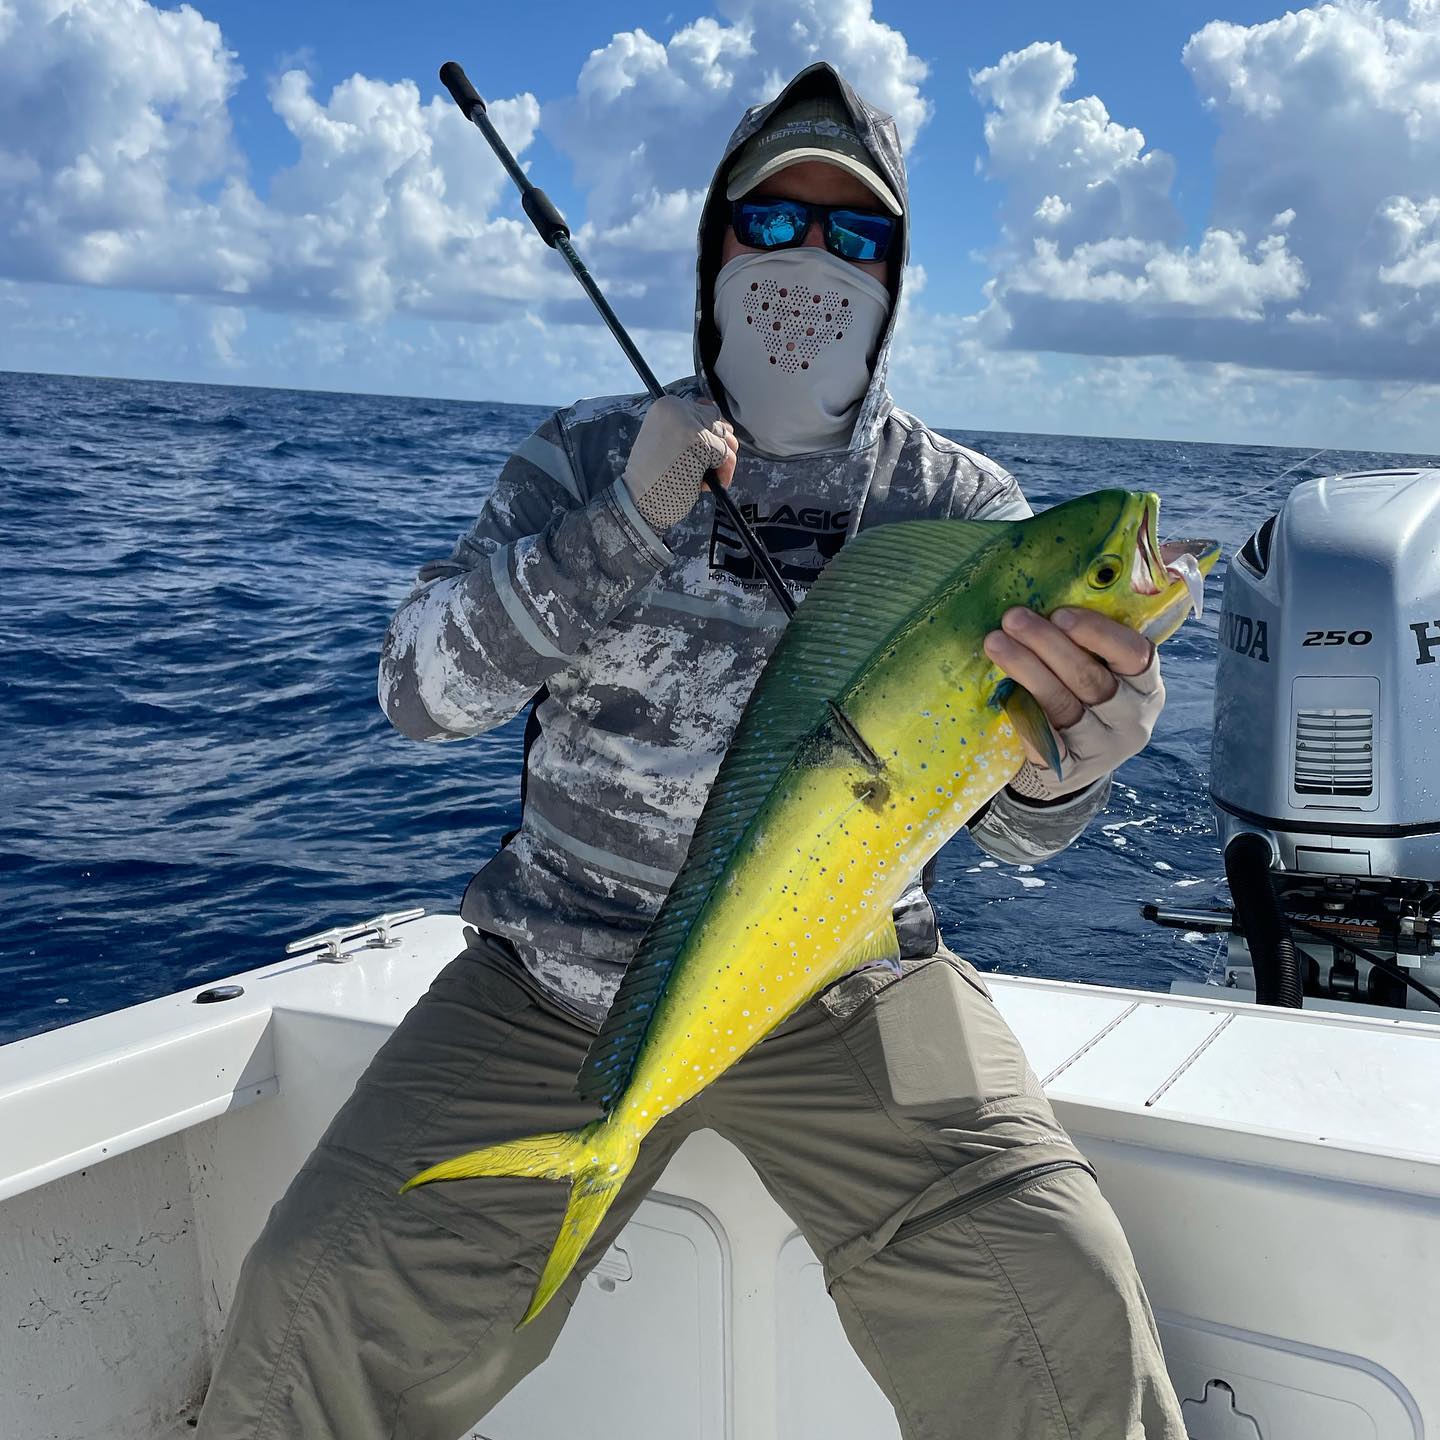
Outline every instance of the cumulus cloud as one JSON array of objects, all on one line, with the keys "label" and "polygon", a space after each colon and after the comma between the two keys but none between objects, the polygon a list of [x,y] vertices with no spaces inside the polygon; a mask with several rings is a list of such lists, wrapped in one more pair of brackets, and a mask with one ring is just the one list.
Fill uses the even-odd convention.
[{"label": "cumulus cloud", "polygon": [[1098,97],[1065,98],[1076,79],[1076,58],[1056,44],[1034,44],[973,75],[974,91],[986,106],[987,175],[1004,186],[1002,228],[982,331],[997,345],[1096,354],[1157,354],[1341,376],[1440,381],[1440,9],[1429,0],[1344,1],[1250,26],[1217,21],[1196,32],[1183,51],[1203,102],[1219,122],[1213,214],[1199,243],[1187,244],[1172,196],[1175,163],[1134,129],[1114,121]]},{"label": "cumulus cloud", "polygon": [[717,18],[705,17],[679,27],[664,42],[639,29],[618,34],[587,57],[573,95],[546,105],[544,133],[572,162],[576,183],[586,189],[589,224],[579,235],[611,281],[632,303],[628,311],[649,324],[687,326],[691,312],[696,224],[709,176],[743,110],[772,98],[794,73],[821,58],[835,64],[871,103],[893,114],[907,147],[930,116],[931,104],[920,92],[928,67],[910,51],[904,35],[873,17],[871,0],[719,0]]},{"label": "cumulus cloud", "polygon": [[[528,225],[492,214],[505,177],[448,99],[422,100],[416,85],[352,77],[319,100],[303,71],[289,70],[271,86],[270,101],[296,142],[296,162],[271,179],[266,200],[251,187],[232,135],[228,104],[243,72],[217,26],[189,7],[164,12],[143,0],[11,0],[0,7],[0,269],[14,277],[188,295],[280,309],[376,316],[398,309],[484,316],[549,294],[557,281]],[[524,94],[491,107],[518,154],[530,144],[540,121],[537,101]]]},{"label": "cumulus cloud", "polygon": [[[447,96],[423,102],[413,81],[389,83],[355,75],[338,85],[324,103],[312,94],[308,75],[290,70],[271,85],[271,103],[299,146],[299,159],[272,180],[268,202],[253,217],[258,252],[265,257],[264,289],[271,300],[374,317],[396,310],[490,320],[516,304],[541,303],[560,293],[559,275],[527,223],[491,214],[507,182],[500,168]],[[518,155],[529,147],[539,123],[539,105],[531,95],[491,104],[491,116]]]},{"label": "cumulus cloud", "polygon": [[247,327],[247,321],[244,311],[234,307],[215,307],[208,318],[208,339],[215,360],[224,367],[237,367],[241,360],[236,348]]},{"label": "cumulus cloud", "polygon": [[574,96],[547,108],[545,132],[573,162],[577,179],[587,187],[590,217],[601,227],[622,223],[647,196],[701,188],[743,109],[770,99],[797,70],[822,58],[836,65],[869,101],[894,115],[905,144],[911,143],[931,111],[920,91],[928,67],[910,52],[903,34],[875,19],[868,0],[720,0],[720,20],[706,17],[678,29],[663,43],[640,30],[618,34],[588,57],[579,76]]},{"label": "cumulus cloud", "polygon": [[[1180,358],[1166,353],[1108,356],[996,348],[983,334],[979,316],[916,314],[899,334],[890,378],[904,404],[935,424],[978,436],[983,449],[1000,459],[1025,457],[1025,445],[992,442],[994,432],[1033,432],[1181,440],[1242,442],[1435,455],[1436,389],[1410,383],[1334,379],[1318,381],[1310,375]],[[1045,480],[1035,475],[1037,501],[1045,496]]]},{"label": "cumulus cloud", "polygon": [[1098,97],[1063,98],[1076,79],[1076,57],[1054,42],[1033,44],[972,75],[973,90],[988,107],[983,125],[988,154],[984,172],[1005,186],[1002,216],[1007,232],[1018,245],[1039,226],[1059,245],[1113,237],[1170,242],[1179,236],[1182,226],[1169,196],[1175,164],[1164,152],[1147,150],[1141,131],[1115,123]]},{"label": "cumulus cloud", "polygon": [[185,229],[195,222],[192,201],[198,187],[238,170],[227,105],[241,72],[216,26],[190,8],[163,12],[140,0],[110,0],[106,4],[66,5],[49,0],[13,0],[0,6],[0,219],[0,245],[8,274],[107,285],[118,274],[142,273],[147,267],[146,246],[155,219],[172,217]]},{"label": "cumulus cloud", "polygon": [[[264,92],[293,145],[281,170],[253,176],[232,130],[231,107],[245,72],[218,25],[190,6],[165,11],[149,0],[0,0],[0,277],[82,286],[83,303],[22,305],[13,284],[1,294],[12,323],[0,342],[0,363],[52,365],[76,347],[47,348],[44,332],[73,331],[86,304],[95,314],[87,351],[109,369],[261,380],[414,389],[419,377],[446,394],[462,383],[495,397],[565,399],[581,388],[631,388],[635,380],[559,261],[518,217],[507,177],[447,97],[405,79],[355,74],[323,92],[293,55]],[[713,14],[651,36],[641,29],[614,35],[588,57],[570,93],[541,105],[529,94],[490,103],[490,114],[522,163],[540,129],[570,163],[583,201],[571,214],[582,253],[659,368],[671,375],[688,370],[694,234],[710,170],[743,108],[769,99],[794,72],[820,57],[834,61],[914,139],[930,112],[920,88],[927,72],[899,32],[874,19],[869,0],[722,0]],[[117,299],[138,291],[165,298],[147,312],[170,341],[146,329],[146,358],[123,364],[126,306]]]},{"label": "cumulus cloud", "polygon": [[1440,285],[1440,197],[1432,197],[1419,203],[1408,197],[1396,197],[1385,203],[1379,217],[1383,243],[1394,258],[1379,270],[1379,279],[1385,284],[1415,289]]},{"label": "cumulus cloud", "polygon": [[[402,78],[353,75],[324,92],[292,62],[265,91],[292,147],[278,173],[253,176],[232,130],[231,104],[244,72],[219,27],[193,8],[161,9],[151,0],[0,0],[0,277],[82,286],[102,323],[90,350],[123,358],[126,310],[111,298],[141,290],[165,297],[183,373],[388,388],[545,399],[634,382],[568,276],[517,213],[507,179],[446,97]],[[983,173],[999,203],[999,231],[985,303],[976,315],[939,315],[916,266],[892,374],[904,402],[935,396],[934,416],[955,419],[959,383],[1003,407],[1021,395],[1068,396],[1073,415],[1120,414],[1145,381],[1243,406],[1253,366],[1270,369],[1269,396],[1288,370],[1403,384],[1440,378],[1440,8],[1431,0],[1343,0],[1253,26],[1214,22],[1191,37],[1183,58],[1218,129],[1212,213],[1192,232],[1175,205],[1176,161],[1084,88],[1078,59],[1053,41],[1017,49],[971,76],[984,119]],[[721,0],[702,18],[616,34],[589,55],[566,96],[497,100],[490,111],[522,161],[540,132],[569,161],[580,202],[570,208],[583,255],[666,374],[687,369],[694,231],[709,171],[738,115],[815,58],[834,61],[872,101],[892,112],[911,148],[931,114],[926,65],[865,0]],[[44,327],[75,338],[76,307],[24,305],[0,278],[0,360],[46,361]],[[159,356],[158,319],[129,332]],[[1114,357],[1072,369],[1066,355]],[[1108,413],[1093,386],[1116,386]],[[1275,413],[1297,414],[1289,391]]]},{"label": "cumulus cloud", "polygon": [[[446,96],[422,96],[414,82],[353,75],[321,96],[303,69],[290,68],[269,85],[269,102],[295,141],[294,161],[256,190],[234,141],[229,105],[244,72],[217,25],[189,7],[162,11],[147,0],[0,0],[0,272],[13,277],[182,295],[238,306],[380,321],[395,313],[487,321],[525,312],[565,323],[588,313],[564,270],[513,210],[503,172]],[[874,20],[867,0],[728,0],[714,17],[683,25],[663,41],[638,30],[616,35],[585,62],[572,95],[556,101],[545,121],[550,137],[572,161],[588,210],[577,233],[592,266],[636,322],[688,326],[694,230],[709,164],[744,106],[769,98],[793,71],[821,55],[836,60],[913,135],[928,114],[918,87],[926,72],[898,32]],[[490,114],[514,153],[523,157],[541,124],[540,104],[529,94],[490,103]]]},{"label": "cumulus cloud", "polygon": [[1243,252],[1243,237],[1224,230],[1210,230],[1193,251],[1127,237],[1078,244],[1065,256],[1056,241],[1036,238],[1031,255],[1018,262],[1005,278],[1008,295],[1024,293],[1065,303],[1082,302],[1120,306],[1137,319],[1167,316],[1259,320],[1268,302],[1295,299],[1306,285],[1302,268],[1286,248],[1283,236],[1270,236],[1256,247],[1253,260]]}]

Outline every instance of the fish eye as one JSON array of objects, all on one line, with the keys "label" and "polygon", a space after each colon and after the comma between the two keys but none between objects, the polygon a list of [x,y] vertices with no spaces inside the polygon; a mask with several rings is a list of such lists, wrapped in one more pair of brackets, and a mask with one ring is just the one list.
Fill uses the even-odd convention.
[{"label": "fish eye", "polygon": [[1092,565],[1087,578],[1092,588],[1105,589],[1114,584],[1123,571],[1120,557],[1112,554],[1101,555]]}]

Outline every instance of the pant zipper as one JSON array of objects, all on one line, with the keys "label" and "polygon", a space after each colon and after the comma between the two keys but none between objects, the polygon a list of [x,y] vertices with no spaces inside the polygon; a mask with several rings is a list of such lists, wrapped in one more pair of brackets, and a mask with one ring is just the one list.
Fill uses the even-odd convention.
[{"label": "pant zipper", "polygon": [[966,1196],[960,1197],[922,1215],[903,1222],[896,1230],[885,1248],[902,1242],[923,1231],[970,1212],[1011,1190],[1017,1190],[1053,1173],[1069,1169],[1087,1169],[1081,1162],[1069,1160],[1061,1160],[1048,1163],[1012,1176],[995,1181]]}]

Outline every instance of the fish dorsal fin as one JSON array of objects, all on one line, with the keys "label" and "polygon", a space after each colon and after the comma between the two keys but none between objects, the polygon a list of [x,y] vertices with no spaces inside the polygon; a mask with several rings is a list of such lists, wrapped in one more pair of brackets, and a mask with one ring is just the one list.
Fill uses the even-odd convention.
[{"label": "fish dorsal fin", "polygon": [[965,584],[983,556],[1025,522],[926,520],[893,523],[867,530],[846,545],[819,576],[794,615],[749,699],[693,834],[683,868],[637,950],[577,1079],[578,1094],[610,1108],[622,1093],[682,949],[756,817],[806,739],[827,724],[842,734],[858,768],[865,769],[865,741],[833,718],[832,708],[898,636],[954,587]]}]

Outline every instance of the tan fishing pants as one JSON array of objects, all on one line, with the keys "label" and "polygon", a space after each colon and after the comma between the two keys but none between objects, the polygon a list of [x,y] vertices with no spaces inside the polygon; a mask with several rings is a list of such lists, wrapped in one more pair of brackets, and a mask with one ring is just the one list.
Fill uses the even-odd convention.
[{"label": "tan fishing pants", "polygon": [[399,1196],[398,1185],[426,1164],[509,1137],[581,1126],[596,1114],[571,1089],[591,1034],[544,995],[505,946],[477,936],[394,1031],[271,1216],[245,1263],[198,1433],[202,1440],[455,1440],[550,1352],[586,1270],[600,1258],[688,1132],[708,1126],[736,1143],[821,1258],[849,1341],[893,1405],[909,1440],[1185,1440],[1152,1318],[1125,1240],[1084,1159],[1066,1137],[972,966],[950,954],[908,964],[903,978],[867,969],[836,984],[647,1138],[635,1169],[575,1273],[535,1323],[514,1331],[559,1226],[566,1190],[543,1180],[485,1179],[436,1184]]}]

